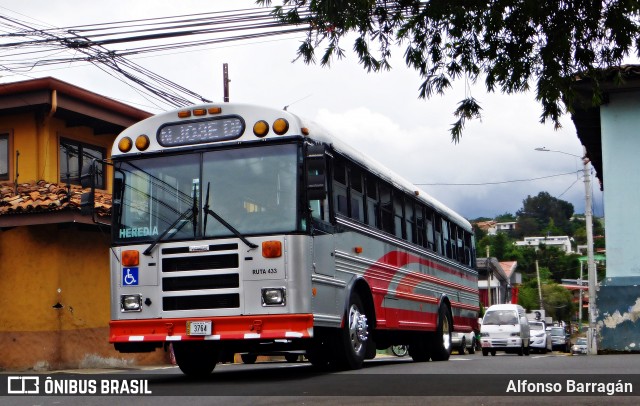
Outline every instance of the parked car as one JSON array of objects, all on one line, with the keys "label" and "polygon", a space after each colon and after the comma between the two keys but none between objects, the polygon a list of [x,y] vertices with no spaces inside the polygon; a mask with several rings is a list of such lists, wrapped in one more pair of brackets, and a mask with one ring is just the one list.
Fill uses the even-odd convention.
[{"label": "parked car", "polygon": [[552,327],[549,331],[551,336],[552,344],[552,348],[554,351],[559,350],[569,354],[571,347],[570,336],[566,333],[564,327]]},{"label": "parked car", "polygon": [[464,355],[467,350],[471,354],[475,354],[476,343],[475,332],[462,333],[464,332],[452,332],[452,349],[462,355]]},{"label": "parked car", "polygon": [[487,310],[484,316],[480,331],[481,335],[482,355],[487,356],[490,352],[493,357],[497,351],[514,352],[520,355],[529,355],[530,349],[530,330],[528,321],[523,307],[515,304],[500,304],[490,306]]},{"label": "parked car", "polygon": [[546,329],[545,323],[541,321],[529,321],[531,340],[530,346],[532,350],[537,351],[544,353],[547,353],[548,351],[552,351],[552,340],[550,334]]},{"label": "parked car", "polygon": [[571,348],[571,351],[572,355],[581,354],[587,354],[588,350],[587,343],[587,338],[585,337],[579,337],[576,342]]}]

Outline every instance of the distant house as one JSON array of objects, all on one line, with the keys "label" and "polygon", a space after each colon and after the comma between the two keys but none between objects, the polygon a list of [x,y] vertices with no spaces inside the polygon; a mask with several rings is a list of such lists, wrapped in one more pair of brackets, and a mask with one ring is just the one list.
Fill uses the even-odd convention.
[{"label": "distant house", "polygon": [[496,232],[501,232],[510,233],[515,231],[516,229],[516,223],[515,221],[513,222],[500,222],[496,223]]},{"label": "distant house", "polygon": [[568,254],[573,252],[571,243],[572,241],[570,237],[566,236],[550,236],[546,237],[525,237],[523,241],[516,241],[515,244],[520,247],[532,247],[537,250],[540,245],[552,246],[558,248],[562,251]]},{"label": "distant house", "polygon": [[[3,355],[0,359],[0,369],[50,369],[85,366],[134,359],[116,353],[108,342],[108,324],[110,319],[109,264],[110,231],[108,226],[99,227],[79,211],[80,175],[93,158],[109,158],[112,141],[121,130],[151,115],[146,112],[53,78],[44,78],[0,85],[0,290],[5,293],[0,296],[0,347]],[[105,219],[110,213],[111,168],[105,165],[100,167],[96,179],[98,189],[96,203]]]},{"label": "distant house", "polygon": [[520,273],[516,272],[517,265],[517,261],[501,262],[494,258],[477,258],[478,280],[478,285],[481,304],[485,307],[495,304],[517,303],[518,299],[518,286],[522,283]]}]

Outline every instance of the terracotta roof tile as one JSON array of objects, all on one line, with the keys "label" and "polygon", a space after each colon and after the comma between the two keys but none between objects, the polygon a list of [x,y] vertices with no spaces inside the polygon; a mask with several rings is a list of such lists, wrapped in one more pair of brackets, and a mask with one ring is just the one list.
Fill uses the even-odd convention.
[{"label": "terracotta roof tile", "polygon": [[[27,214],[31,212],[50,212],[66,210],[70,210],[79,211],[81,196],[83,190],[80,186],[72,185],[68,194],[67,185],[61,184],[50,183],[43,181],[31,183],[21,183],[16,186],[10,182],[0,183],[0,215],[13,214]],[[111,194],[103,191],[96,190],[95,197],[95,201],[96,213],[100,216],[109,216],[111,212],[111,207],[112,203]]]}]

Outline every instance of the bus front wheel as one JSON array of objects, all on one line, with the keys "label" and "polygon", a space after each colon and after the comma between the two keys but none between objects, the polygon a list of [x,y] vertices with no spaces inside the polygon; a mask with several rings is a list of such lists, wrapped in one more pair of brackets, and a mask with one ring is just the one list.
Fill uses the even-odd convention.
[{"label": "bus front wheel", "polygon": [[351,295],[345,318],[344,327],[339,331],[338,335],[336,352],[338,356],[337,362],[339,367],[350,369],[358,369],[362,367],[367,351],[367,347],[370,333],[367,319],[362,302],[358,294],[354,292]]},{"label": "bus front wheel", "polygon": [[219,351],[216,346],[209,342],[174,342],[173,347],[176,362],[183,373],[188,376],[193,377],[203,377],[208,375],[213,371],[218,361]]}]

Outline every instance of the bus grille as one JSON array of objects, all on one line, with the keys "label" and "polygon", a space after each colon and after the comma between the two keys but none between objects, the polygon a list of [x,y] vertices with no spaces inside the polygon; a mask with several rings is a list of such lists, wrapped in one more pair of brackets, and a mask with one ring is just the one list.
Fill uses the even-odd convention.
[{"label": "bus grille", "polygon": [[162,261],[162,272],[172,272],[198,270],[234,268],[238,267],[238,254],[222,254],[220,255],[213,255],[190,257],[164,258]]},{"label": "bus grille", "polygon": [[202,295],[194,296],[172,297],[163,297],[163,310],[166,311],[185,310],[206,309],[235,308],[239,307],[239,294],[223,294],[219,295]]},{"label": "bus grille", "polygon": [[239,288],[239,274],[226,274],[224,275],[213,275],[164,278],[162,282],[163,291],[181,291],[190,290],[213,289]]},{"label": "bus grille", "polygon": [[189,252],[189,247],[174,247],[162,249],[163,256],[161,260],[162,278],[161,284],[163,293],[162,304],[163,311],[207,310],[212,309],[240,309],[240,300],[239,255],[237,251],[237,244],[221,244],[217,245],[209,245],[209,253],[195,252]]}]

